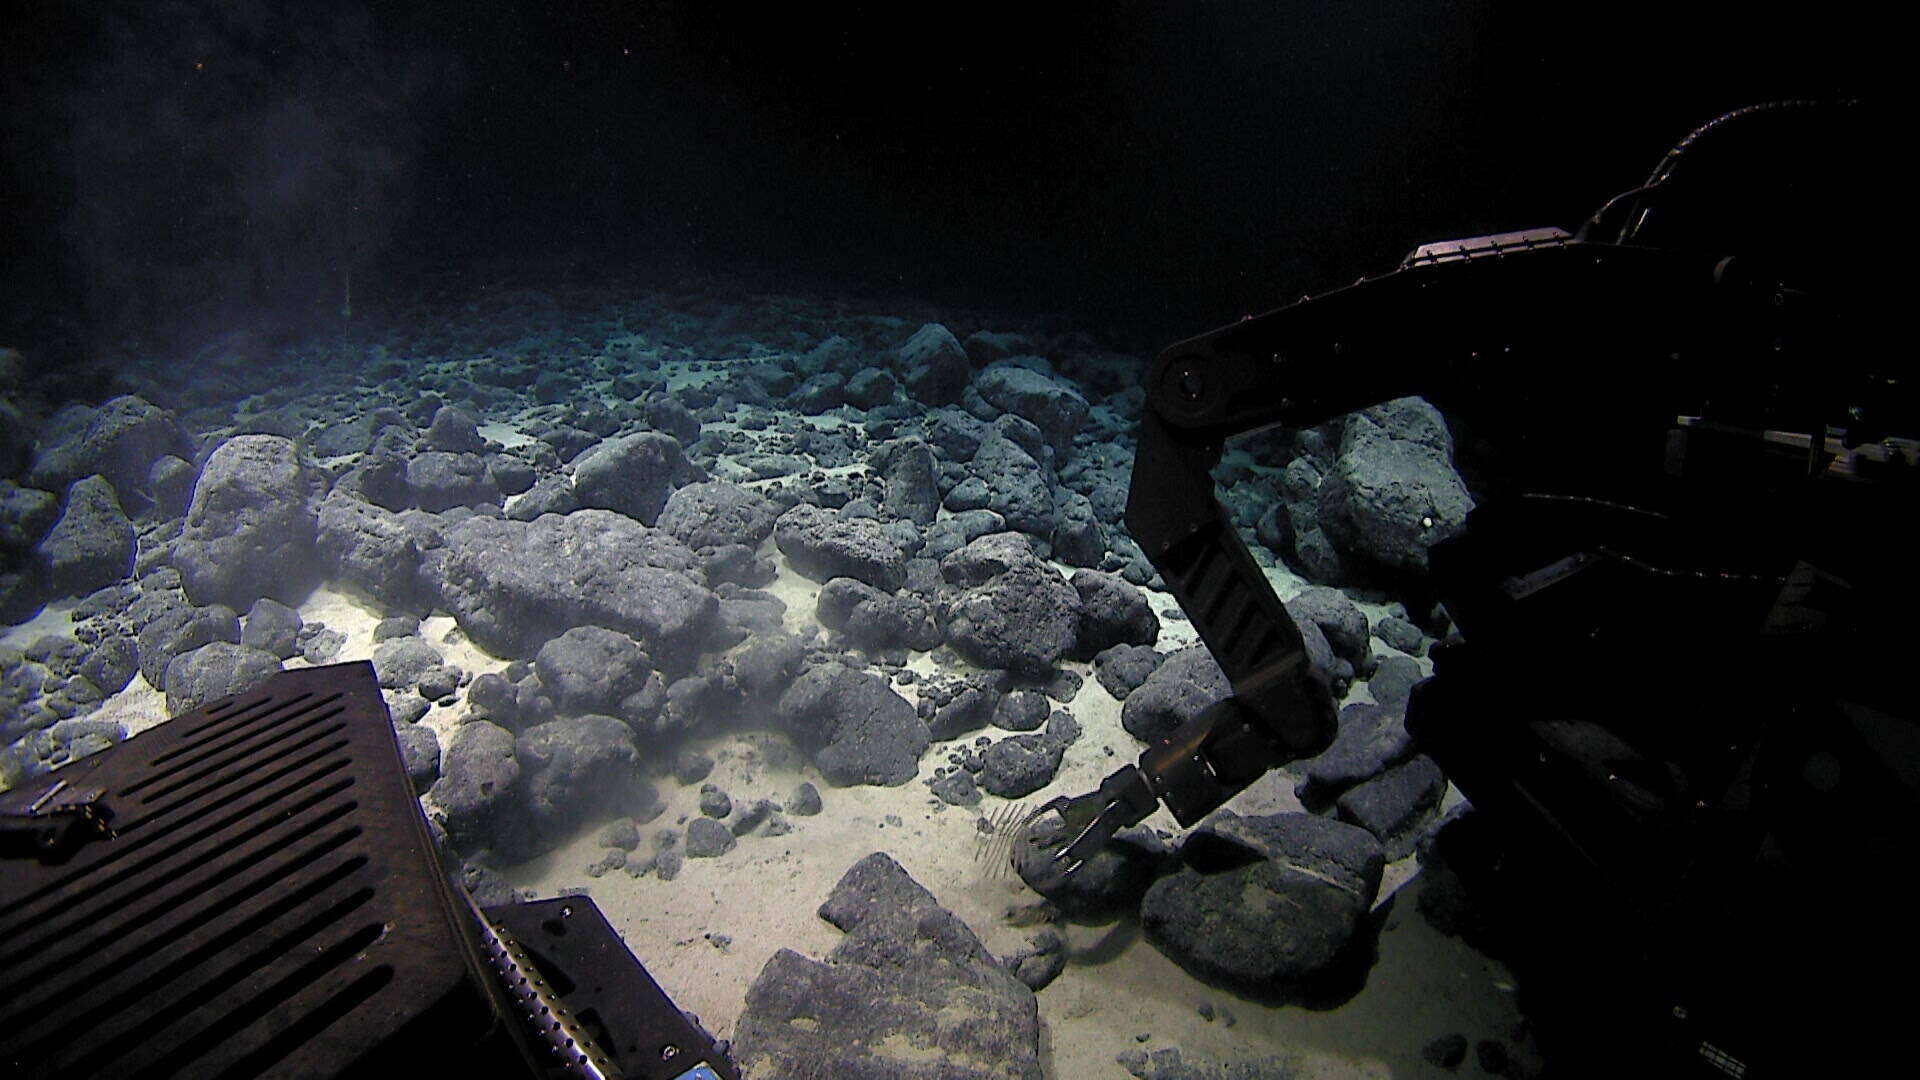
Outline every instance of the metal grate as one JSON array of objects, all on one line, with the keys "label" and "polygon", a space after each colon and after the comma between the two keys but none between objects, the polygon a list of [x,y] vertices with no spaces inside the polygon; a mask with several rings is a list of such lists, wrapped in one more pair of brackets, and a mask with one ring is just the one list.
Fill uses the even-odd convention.
[{"label": "metal grate", "polygon": [[60,780],[101,788],[113,836],[85,844],[63,862],[0,861],[0,1066],[12,1076],[224,1077],[337,1075],[373,1053],[406,1053],[409,1045],[471,1046],[482,1038],[493,1016],[453,917],[454,908],[398,756],[390,721],[368,664],[359,663],[281,673],[262,689],[190,713],[4,797],[6,808],[26,807]]}]

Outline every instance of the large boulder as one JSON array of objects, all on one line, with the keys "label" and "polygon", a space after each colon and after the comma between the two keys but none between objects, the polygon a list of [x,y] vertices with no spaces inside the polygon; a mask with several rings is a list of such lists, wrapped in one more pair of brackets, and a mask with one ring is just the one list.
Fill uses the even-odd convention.
[{"label": "large boulder", "polygon": [[994,435],[983,441],[973,458],[970,468],[973,477],[985,485],[987,492],[985,507],[1001,515],[1010,528],[1045,538],[1051,536],[1059,517],[1058,506],[1044,469],[1029,451],[1003,435]]},{"label": "large boulder", "polygon": [[672,492],[666,499],[657,521],[658,527],[695,549],[731,545],[755,548],[771,534],[780,509],[756,491],[726,481],[708,481],[684,486]]},{"label": "large boulder", "polygon": [[1083,609],[1079,593],[1050,566],[1032,557],[1014,564],[982,584],[962,592],[950,605],[946,630],[947,641],[960,655],[976,665],[1032,676],[1046,676],[1074,647]]},{"label": "large boulder", "polygon": [[1057,461],[1063,462],[1071,451],[1074,438],[1089,415],[1089,406],[1085,399],[1066,383],[1030,366],[1014,362],[1001,362],[989,365],[973,383],[981,398],[998,409],[1022,417],[1040,429],[1055,452]]},{"label": "large boulder", "polygon": [[706,478],[688,461],[678,440],[659,432],[644,432],[606,440],[575,461],[572,491],[582,508],[611,510],[632,517],[650,526],[656,523],[672,489]]},{"label": "large boulder", "polygon": [[27,476],[30,485],[56,491],[90,474],[101,474],[113,487],[122,507],[139,512],[150,504],[147,489],[150,470],[157,460],[169,454],[190,458],[193,445],[168,412],[137,396],[118,396],[95,409],[80,405],[67,406],[50,421]]},{"label": "large boulder", "polygon": [[886,444],[874,457],[874,465],[887,484],[883,507],[888,514],[923,526],[930,525],[936,520],[940,506],[940,494],[935,477],[935,458],[931,447],[921,438],[907,438]]},{"label": "large boulder", "polygon": [[1348,956],[1378,891],[1385,862],[1380,842],[1362,828],[1308,814],[1292,813],[1245,817],[1223,810],[1188,835],[1181,848],[1181,869],[1153,883],[1141,903],[1141,923],[1147,939],[1170,959],[1197,976],[1253,993],[1283,993],[1309,986]]},{"label": "large boulder", "polygon": [[825,663],[806,669],[786,687],[775,707],[774,716],[802,742],[815,748],[814,763],[828,781],[836,786],[863,784],[900,787],[917,774],[918,760],[932,741],[926,725],[916,713],[914,707],[877,676],[836,663]]},{"label": "large boulder", "polygon": [[316,505],[322,484],[291,439],[274,435],[241,435],[224,441],[207,460],[197,481],[182,533],[172,546],[172,565],[179,570],[186,593],[197,604],[219,603],[243,611],[263,596],[297,605],[319,578],[314,553],[317,524]]},{"label": "large boulder", "polygon": [[830,1076],[861,1080],[1041,1080],[1038,1004],[1031,990],[1012,975],[965,924],[945,908],[890,857],[876,851],[848,870],[820,909],[820,916],[848,935],[820,962],[783,948],[768,961],[752,985],[735,1031],[734,1054],[746,1075],[772,1077]]},{"label": "large boulder", "polygon": [[534,660],[543,688],[561,712],[572,714],[619,714],[625,699],[643,689],[653,671],[651,660],[638,642],[626,634],[597,626],[577,626],[542,645]]},{"label": "large boulder", "polygon": [[936,322],[922,326],[897,352],[896,369],[908,394],[921,403],[932,406],[947,405],[959,401],[971,374],[971,365],[962,345],[946,327]]},{"label": "large boulder", "polygon": [[1166,737],[1215,703],[1231,695],[1232,687],[1226,675],[1212,655],[1204,646],[1192,646],[1172,654],[1126,697],[1122,709],[1122,724],[1125,729],[1143,742],[1154,743]]},{"label": "large boulder", "polygon": [[691,668],[717,619],[717,598],[696,579],[697,557],[682,542],[620,514],[604,510],[582,510],[566,515],[545,515],[530,523],[473,517],[446,529],[444,557],[438,564],[440,601],[475,642],[500,656],[526,656],[574,625],[591,624],[621,631],[636,639],[658,666],[672,670]]},{"label": "large boulder", "polygon": [[632,814],[651,806],[656,796],[635,771],[637,756],[631,728],[623,721],[602,714],[562,718],[526,729],[516,739],[516,751],[530,819],[541,838],[556,839],[591,816],[604,812]]},{"label": "large boulder", "polygon": [[102,476],[94,475],[75,482],[68,491],[64,511],[35,550],[45,581],[53,595],[83,596],[127,577],[133,569],[136,544],[135,528],[122,510],[113,486]]},{"label": "large boulder", "polygon": [[414,505],[429,513],[437,513],[451,508],[502,504],[503,496],[483,457],[476,453],[458,453],[435,450],[414,455],[406,463],[406,481]]},{"label": "large boulder", "polygon": [[1069,580],[1081,599],[1082,613],[1076,642],[1076,657],[1086,659],[1117,644],[1152,646],[1157,640],[1160,627],[1158,616],[1154,613],[1141,589],[1117,575],[1088,569],[1078,569]]},{"label": "large boulder", "polygon": [[853,577],[888,593],[898,590],[905,582],[905,554],[883,524],[870,518],[852,518],[803,502],[790,509],[776,521],[774,533],[776,546],[802,575],[823,583],[836,577]]},{"label": "large boulder", "polygon": [[516,738],[512,732],[488,721],[477,719],[460,725],[442,754],[441,777],[430,794],[444,816],[443,822],[452,845],[469,854],[482,849],[516,851],[526,844],[526,811],[520,788],[521,768],[516,752]]},{"label": "large boulder", "polygon": [[1400,398],[1346,417],[1338,460],[1318,490],[1317,524],[1338,550],[1395,571],[1425,573],[1429,548],[1461,532],[1474,504],[1452,462],[1452,445],[1442,416],[1420,398]]},{"label": "large boulder", "polygon": [[330,583],[389,609],[410,610],[419,607],[422,599],[418,576],[424,551],[440,546],[440,534],[425,524],[337,490],[320,503],[317,513],[316,548]]}]

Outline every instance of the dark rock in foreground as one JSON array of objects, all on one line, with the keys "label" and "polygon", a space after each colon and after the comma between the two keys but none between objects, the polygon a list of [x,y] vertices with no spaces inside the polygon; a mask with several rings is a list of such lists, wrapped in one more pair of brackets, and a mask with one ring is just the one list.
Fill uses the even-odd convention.
[{"label": "dark rock in foreground", "polygon": [[1039,1017],[1034,994],[1004,968],[965,924],[945,909],[889,856],[875,852],[847,871],[819,912],[848,936],[821,962],[784,949],[769,960],[750,989],[735,1034],[734,1054],[748,1077],[830,1076],[843,1080],[1040,1080]]},{"label": "dark rock in foreground", "polygon": [[271,653],[228,642],[213,642],[177,656],[167,665],[164,681],[169,715],[177,715],[230,696],[251,690],[282,669],[281,661]]},{"label": "dark rock in foreground", "polygon": [[1145,936],[1163,953],[1195,975],[1252,992],[1286,991],[1304,985],[1336,964],[1360,930],[1378,890],[1384,865],[1381,844],[1364,829],[1308,814],[1280,814],[1246,817],[1223,811],[1189,834],[1181,849],[1182,868],[1150,886],[1140,908]]}]

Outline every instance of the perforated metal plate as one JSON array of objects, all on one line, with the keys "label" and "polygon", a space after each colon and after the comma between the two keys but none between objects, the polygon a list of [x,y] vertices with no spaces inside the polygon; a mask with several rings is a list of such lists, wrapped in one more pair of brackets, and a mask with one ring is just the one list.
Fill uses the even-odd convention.
[{"label": "perforated metal plate", "polygon": [[385,1062],[457,1057],[486,1038],[495,1016],[432,849],[369,664],[357,663],[281,673],[258,691],[198,709],[3,797],[5,808],[24,809],[59,780],[102,787],[113,836],[87,843],[57,865],[26,858],[0,861],[0,1072],[19,1077],[332,1077],[378,1058]]}]

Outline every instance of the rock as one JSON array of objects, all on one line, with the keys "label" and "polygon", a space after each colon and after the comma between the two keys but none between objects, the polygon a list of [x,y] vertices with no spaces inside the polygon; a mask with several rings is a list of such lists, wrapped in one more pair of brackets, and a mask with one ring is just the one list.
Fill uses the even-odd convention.
[{"label": "rock", "polygon": [[76,481],[68,490],[64,511],[35,550],[36,559],[52,594],[81,597],[127,577],[133,569],[136,540],[134,527],[121,508],[112,485],[103,476],[95,475]]},{"label": "rock", "polygon": [[1079,595],[1057,572],[1035,558],[1011,564],[1005,571],[960,594],[950,606],[946,630],[947,642],[963,657],[979,666],[1044,677],[1074,646],[1082,611]]},{"label": "rock", "polygon": [[1428,549],[1464,530],[1466,516],[1474,504],[1451,461],[1452,443],[1440,413],[1420,398],[1400,398],[1351,415],[1345,420],[1339,456],[1318,492],[1317,525],[1341,552],[1402,572],[1425,573]]},{"label": "rock", "polygon": [[742,545],[750,549],[755,548],[771,534],[780,511],[775,505],[753,490],[726,481],[709,481],[682,486],[667,497],[658,519],[658,527],[695,549],[726,545]]},{"label": "rock", "polygon": [[1296,784],[1296,794],[1310,810],[1328,806],[1345,790],[1379,774],[1411,756],[1415,747],[1404,725],[1405,706],[1374,705],[1356,702],[1340,709],[1336,737],[1327,750],[1294,766],[1301,778]]},{"label": "rock", "polygon": [[840,787],[855,784],[901,786],[917,774],[918,760],[931,741],[926,725],[915,713],[914,707],[877,676],[829,662],[804,670],[781,695],[775,710],[776,719],[803,741],[817,747],[813,760],[828,782]]},{"label": "rock", "polygon": [[992,722],[1001,695],[998,691],[979,687],[966,687],[944,704],[937,707],[929,724],[930,736],[937,741],[949,740],[982,728]]},{"label": "rock", "polygon": [[370,637],[375,644],[394,639],[419,636],[421,627],[420,620],[411,616],[399,615],[382,618],[375,626]]},{"label": "rock", "polygon": [[698,559],[679,540],[606,510],[583,510],[565,515],[548,515],[528,523],[475,517],[455,524],[445,532],[446,558],[440,569],[440,599],[471,639],[497,656],[526,655],[572,626],[588,624],[619,630],[636,639],[660,669],[690,670],[717,619],[718,599],[691,576]]},{"label": "rock", "polygon": [[774,634],[752,639],[735,655],[733,666],[739,687],[750,699],[765,700],[777,697],[800,672],[806,656],[806,644],[792,635]]},{"label": "rock", "polygon": [[1017,565],[1044,565],[1034,553],[1027,536],[1017,532],[997,532],[976,538],[940,561],[941,576],[950,584],[963,588],[979,586]]},{"label": "rock", "polygon": [[534,465],[517,456],[509,454],[493,454],[486,459],[487,470],[495,485],[504,496],[520,495],[530,490],[539,477]]},{"label": "rock", "polygon": [[685,855],[679,848],[667,848],[656,853],[654,857],[654,869],[657,876],[664,881],[673,881],[679,874],[684,864]]},{"label": "rock", "polygon": [[1155,672],[1164,660],[1165,655],[1146,645],[1115,645],[1098,653],[1093,660],[1094,676],[1115,699],[1123,701]]},{"label": "rock", "polygon": [[1028,885],[1070,917],[1088,919],[1106,918],[1134,909],[1153,880],[1171,866],[1174,850],[1150,828],[1137,827],[1123,830],[1071,873],[1064,872],[1067,864],[1053,859],[1062,836],[1035,829],[1017,839],[1010,856],[1015,870]]},{"label": "rock", "polygon": [[302,458],[293,440],[273,435],[241,435],[226,440],[209,457],[196,484],[182,533],[172,546],[171,564],[180,571],[185,592],[197,604],[219,603],[241,611],[263,596],[297,605],[318,579],[314,550],[317,524],[315,505],[321,482]]},{"label": "rock", "polygon": [[1420,656],[1425,654],[1428,639],[1415,625],[1406,619],[1391,616],[1381,620],[1374,628],[1374,634],[1391,647],[1411,656]]},{"label": "rock", "polygon": [[960,806],[977,806],[983,797],[970,772],[960,769],[956,769],[930,783],[930,791],[946,804]]},{"label": "rock", "polygon": [[139,670],[137,660],[138,654],[135,639],[121,634],[103,634],[94,644],[78,667],[78,674],[88,680],[103,695],[110,696],[123,690]]},{"label": "rock", "polygon": [[845,378],[837,372],[820,372],[805,379],[787,399],[787,405],[802,415],[819,415],[846,404]]},{"label": "rock", "polygon": [[905,555],[880,523],[871,519],[847,518],[819,507],[804,503],[792,507],[777,520],[774,532],[776,545],[800,573],[820,583],[840,576],[856,578],[885,592],[895,592],[905,583]]},{"label": "rock", "polygon": [[987,424],[959,409],[949,407],[930,410],[927,426],[927,440],[946,461],[953,462],[971,461],[981,443],[994,432]]},{"label": "rock", "polygon": [[268,652],[282,660],[290,659],[298,650],[298,634],[303,624],[298,612],[270,598],[262,598],[254,603],[248,613],[241,633],[240,644]]},{"label": "rock", "polygon": [[873,409],[891,402],[899,387],[893,376],[885,370],[874,368],[865,368],[852,375],[846,382],[846,396],[849,403],[860,409]]},{"label": "rock", "polygon": [[7,479],[0,479],[0,554],[28,552],[36,546],[61,515],[61,499],[53,493],[33,488],[22,487]]},{"label": "rock", "polygon": [[653,803],[655,795],[638,776],[633,734],[627,723],[606,715],[561,718],[525,729],[516,741],[516,754],[529,813],[539,837],[557,839],[583,821],[607,811],[632,814]]},{"label": "rock", "polygon": [[817,788],[810,782],[803,781],[796,789],[794,794],[787,802],[788,811],[799,816],[814,816],[822,811],[822,801]]},{"label": "rock", "polygon": [[441,776],[430,796],[445,814],[445,829],[455,848],[468,852],[486,849],[517,851],[526,845],[525,809],[520,797],[521,768],[516,754],[514,733],[484,720],[475,720],[458,727],[443,756]]},{"label": "rock", "polygon": [[228,697],[250,691],[283,668],[279,659],[268,652],[217,640],[176,656],[166,666],[164,681],[169,716],[176,716]]},{"label": "rock", "polygon": [[931,447],[920,438],[906,438],[887,444],[876,457],[874,464],[886,484],[886,495],[883,506],[887,514],[924,526],[934,524],[940,508],[940,494],[935,477],[935,459]]},{"label": "rock", "polygon": [[688,823],[685,850],[687,856],[693,858],[714,858],[731,851],[737,844],[736,838],[722,823],[709,817],[699,817]]},{"label": "rock", "polygon": [[831,580],[821,589],[817,602],[816,615],[822,625],[844,633],[848,641],[857,647],[873,651],[904,648],[927,652],[940,644],[940,633],[935,623],[933,610],[925,601],[911,594],[890,595],[856,579],[842,577]]},{"label": "rock", "polygon": [[451,453],[443,451],[427,451],[411,457],[406,464],[406,481],[413,505],[430,514],[454,508],[502,504],[504,497],[487,466],[486,460],[477,453]]},{"label": "rock", "polygon": [[1122,708],[1122,723],[1127,731],[1143,742],[1154,743],[1166,737],[1216,702],[1232,695],[1231,684],[1211,654],[1202,646],[1192,646],[1172,654],[1140,686],[1127,696]]},{"label": "rock", "polygon": [[994,725],[1005,730],[1023,732],[1036,730],[1044,725],[1051,711],[1051,707],[1045,695],[1029,690],[1015,690],[1002,695],[994,710],[992,720]]},{"label": "rock", "polygon": [[929,323],[922,326],[898,351],[895,366],[903,386],[911,397],[928,406],[948,405],[958,401],[972,374],[971,364],[961,344],[947,328],[937,323]]},{"label": "rock", "polygon": [[432,728],[415,723],[397,724],[395,732],[404,765],[416,795],[425,794],[439,778],[441,757],[439,741]]},{"label": "rock", "polygon": [[442,406],[434,412],[426,436],[427,442],[434,450],[462,454],[478,453],[486,449],[486,442],[479,432],[474,418],[464,410],[451,406]]},{"label": "rock", "polygon": [[582,508],[612,510],[651,526],[655,524],[672,489],[705,479],[686,458],[679,442],[661,432],[644,432],[605,441],[574,462],[573,493]]},{"label": "rock", "polygon": [[168,666],[175,657],[214,642],[239,643],[241,634],[238,618],[232,610],[222,605],[197,608],[178,604],[166,608],[147,621],[138,634],[138,655],[140,672],[152,688],[165,690]]},{"label": "rock", "polygon": [[101,474],[114,490],[118,505],[138,511],[152,504],[147,484],[153,464],[164,455],[191,456],[191,442],[175,422],[173,415],[136,396],[121,396],[109,400],[96,409],[71,405],[50,421],[26,478],[30,486],[58,491],[89,475]]},{"label": "rock", "polygon": [[711,756],[696,751],[683,749],[674,756],[672,767],[673,776],[683,785],[698,783],[711,773],[716,763]]},{"label": "rock", "polygon": [[580,503],[573,491],[570,478],[562,475],[543,477],[511,505],[506,516],[515,521],[532,521],[546,514],[566,515],[580,508]]},{"label": "rock", "polygon": [[985,484],[987,491],[985,507],[1001,515],[1009,528],[1042,537],[1050,536],[1058,521],[1058,507],[1045,472],[1037,460],[1027,451],[1009,439],[996,434],[983,442],[972,460],[970,468],[974,478]]},{"label": "rock", "polygon": [[420,589],[417,577],[425,550],[439,545],[439,536],[435,532],[396,513],[336,490],[320,503],[317,513],[316,547],[330,583],[388,608],[412,609],[419,605]]},{"label": "rock", "polygon": [[699,803],[700,812],[708,818],[723,819],[733,812],[733,804],[731,799],[723,790],[712,784],[704,784],[700,790]]},{"label": "rock", "polygon": [[981,787],[1002,798],[1019,798],[1038,790],[1051,782],[1060,765],[1065,747],[1060,741],[1042,734],[1013,736],[993,743],[982,755],[983,765],[978,778]]},{"label": "rock", "polygon": [[622,818],[605,825],[597,836],[598,843],[604,847],[616,848],[623,851],[631,852],[640,846],[640,837],[637,825],[632,819]]},{"label": "rock", "polygon": [[651,660],[638,642],[626,634],[596,626],[576,626],[542,645],[533,662],[544,687],[560,712],[575,714],[597,713],[619,715],[623,701],[644,688],[653,670]]},{"label": "rock", "polygon": [[1154,1051],[1134,1050],[1117,1055],[1116,1061],[1138,1080],[1288,1080],[1314,1074],[1302,1054],[1270,1055],[1254,1058],[1242,1056],[1225,1061],[1167,1046]]},{"label": "rock", "polygon": [[1089,406],[1085,399],[1069,386],[1047,374],[1014,363],[1002,362],[987,367],[973,383],[982,399],[998,409],[1021,417],[1039,428],[1055,451],[1057,461],[1064,461],[1072,449],[1073,439],[1089,415]]},{"label": "rock", "polygon": [[1362,829],[1305,813],[1244,817],[1222,810],[1188,835],[1181,848],[1182,867],[1152,884],[1141,903],[1142,928],[1151,944],[1194,975],[1251,992],[1287,991],[1309,983],[1335,966],[1360,930],[1379,887],[1384,861],[1380,843]]},{"label": "rock", "polygon": [[876,852],[849,869],[819,912],[848,935],[822,962],[782,949],[771,958],[754,981],[735,1030],[734,1053],[745,1076],[819,1076],[887,1078],[891,1080],[1040,1080],[1039,1017],[1034,995],[993,956],[967,926],[945,909],[888,856]]},{"label": "rock", "polygon": [[1082,612],[1076,637],[1075,656],[1088,659],[1116,645],[1150,646],[1156,642],[1160,628],[1158,619],[1140,588],[1116,575],[1087,569],[1075,570],[1069,581],[1081,598]]},{"label": "rock", "polygon": [[1336,805],[1339,819],[1364,828],[1379,840],[1390,862],[1412,853],[1422,828],[1438,809],[1447,790],[1447,781],[1436,763],[1426,755],[1420,755],[1350,789],[1338,797]]},{"label": "rock", "polygon": [[512,731],[520,726],[516,687],[501,673],[484,673],[475,677],[467,689],[467,699],[470,713],[474,718],[490,720]]},{"label": "rock", "polygon": [[671,395],[661,394],[649,398],[645,405],[645,414],[648,424],[656,430],[670,435],[684,447],[690,446],[700,439],[702,427],[700,420],[679,400]]},{"label": "rock", "polygon": [[443,661],[442,655],[423,639],[416,637],[403,637],[380,642],[373,649],[372,660],[381,687],[388,689],[412,688],[430,670],[441,665]]},{"label": "rock", "polygon": [[1346,659],[1360,669],[1370,668],[1372,663],[1371,643],[1367,616],[1339,589],[1323,586],[1309,586],[1284,605],[1297,622],[1312,622],[1320,628],[1335,656]]},{"label": "rock", "polygon": [[1387,656],[1380,660],[1378,668],[1367,684],[1369,691],[1379,704],[1391,706],[1404,706],[1410,696],[1413,686],[1425,677],[1418,662],[1407,656]]}]

